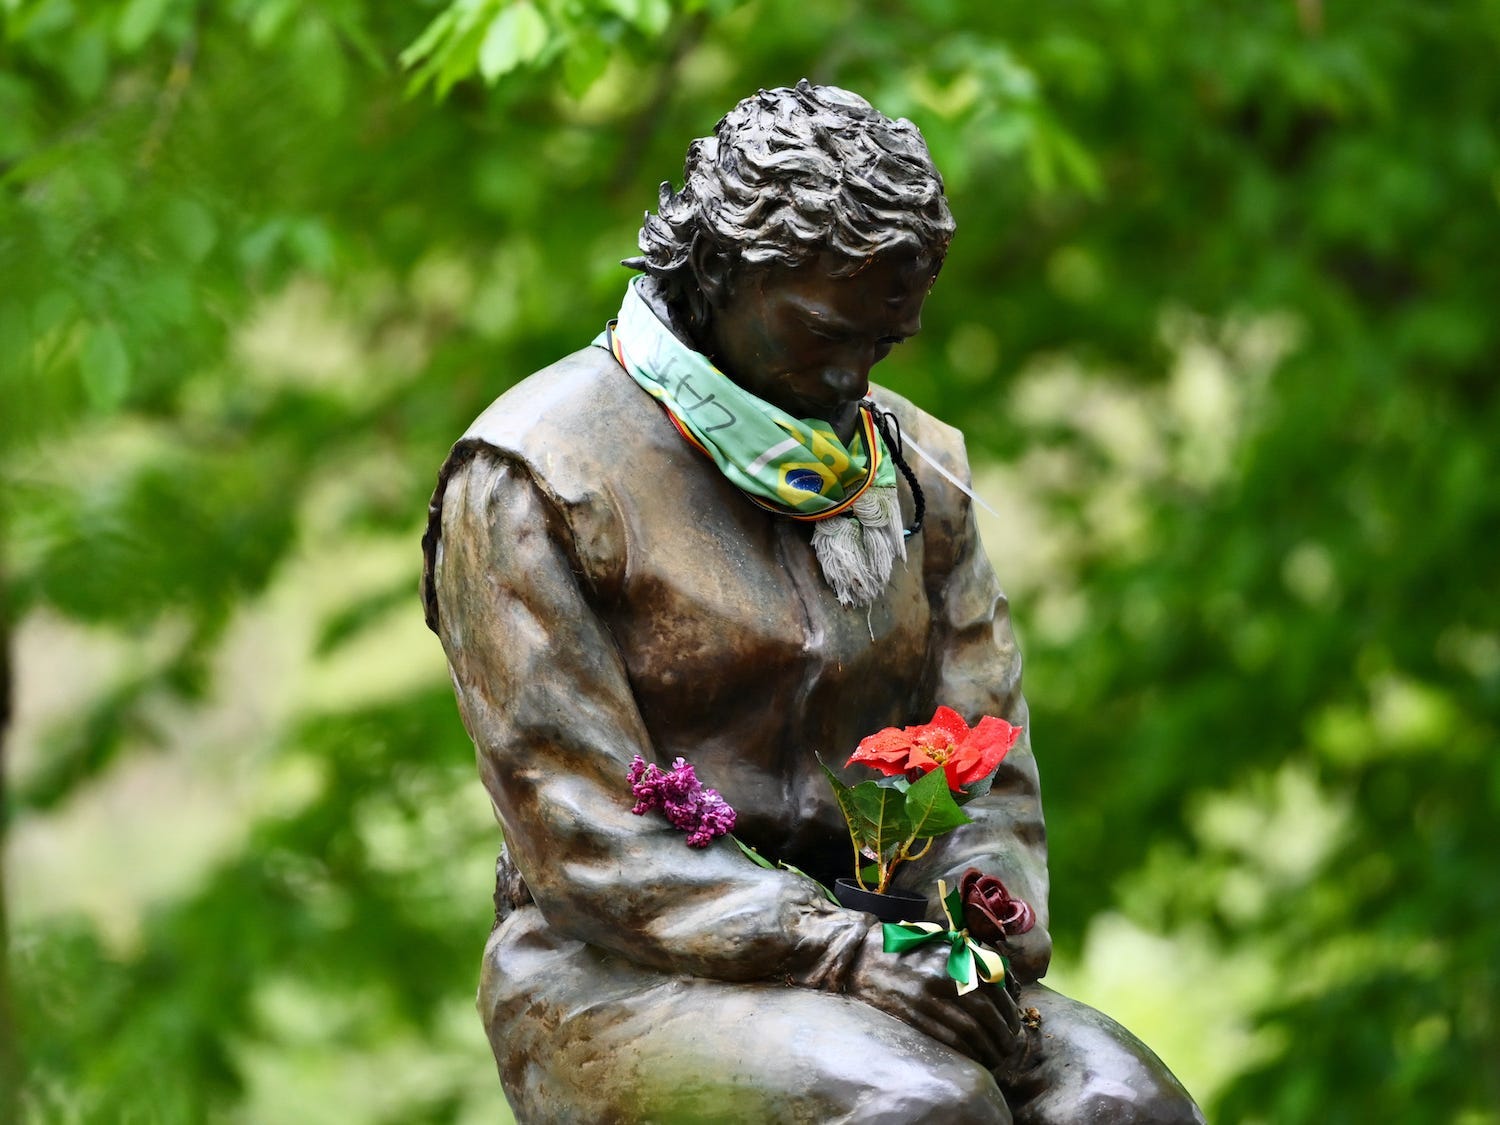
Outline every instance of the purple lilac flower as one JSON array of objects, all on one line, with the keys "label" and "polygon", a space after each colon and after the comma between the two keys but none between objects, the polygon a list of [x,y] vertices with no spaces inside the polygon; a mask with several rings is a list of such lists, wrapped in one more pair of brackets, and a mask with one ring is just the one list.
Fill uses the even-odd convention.
[{"label": "purple lilac flower", "polygon": [[698,813],[699,817],[696,829],[688,835],[686,842],[689,846],[705,847],[715,838],[731,832],[735,826],[737,819],[736,811],[724,801],[718,792],[706,787],[702,790]]},{"label": "purple lilac flower", "polygon": [[649,764],[637,753],[629,769],[628,776],[633,796],[637,799],[637,803],[632,810],[635,815],[643,815],[650,810],[661,807],[662,799],[660,788],[664,774],[654,763]]},{"label": "purple lilac flower", "polygon": [[638,816],[659,808],[673,826],[686,833],[688,846],[705,847],[715,838],[731,832],[736,822],[736,814],[716,790],[702,786],[692,765],[679,756],[669,771],[664,771],[636,754],[627,774],[636,803],[632,810]]}]

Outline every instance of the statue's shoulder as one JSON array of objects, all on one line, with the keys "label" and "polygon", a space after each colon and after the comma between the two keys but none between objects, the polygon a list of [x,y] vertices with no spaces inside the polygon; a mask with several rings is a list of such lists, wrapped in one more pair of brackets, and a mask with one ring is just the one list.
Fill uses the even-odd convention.
[{"label": "statue's shoulder", "polygon": [[591,345],[565,357],[522,380],[498,397],[469,427],[463,438],[479,440],[529,461],[537,455],[565,451],[569,457],[584,456],[604,438],[619,431],[621,424],[651,417],[656,408],[605,348]]},{"label": "statue's shoulder", "polygon": [[[879,385],[872,387],[872,396],[877,405],[895,415],[902,434],[920,447],[921,451],[935,459],[948,471],[967,483],[970,475],[964,437],[961,431],[915,405],[903,396]],[[921,456],[908,454],[905,459],[914,466],[921,466],[924,460]],[[933,474],[919,473],[924,478]]]},{"label": "statue's shoulder", "polygon": [[526,466],[531,476],[560,499],[571,503],[592,495],[631,465],[645,470],[655,445],[666,445],[679,453],[681,440],[663,420],[659,406],[636,383],[605,348],[590,345],[525,378],[498,397],[469,427],[460,446],[485,445]]},{"label": "statue's shoulder", "polygon": [[894,414],[900,426],[904,447],[903,458],[915,473],[922,487],[926,507],[924,525],[925,555],[929,569],[934,575],[945,576],[961,553],[970,527],[970,500],[968,494],[954,484],[955,479],[969,486],[971,475],[962,432],[921,409],[902,396],[884,388],[874,387],[872,396],[878,405]]},{"label": "statue's shoulder", "polygon": [[[432,518],[443,519],[448,478],[460,471],[470,474],[462,503],[476,503],[511,465],[519,464],[530,481],[572,531],[561,538],[575,571],[583,575],[595,594],[613,589],[622,571],[625,541],[613,496],[623,466],[633,464],[631,443],[640,434],[664,429],[675,436],[648,395],[640,389],[606,349],[592,345],[571,354],[522,380],[499,396],[468,428],[439,473],[439,486],[429,511]],[[431,559],[441,533],[430,525],[424,548]],[[429,623],[436,620],[436,612],[429,608]],[[480,457],[486,449],[497,456]]]}]

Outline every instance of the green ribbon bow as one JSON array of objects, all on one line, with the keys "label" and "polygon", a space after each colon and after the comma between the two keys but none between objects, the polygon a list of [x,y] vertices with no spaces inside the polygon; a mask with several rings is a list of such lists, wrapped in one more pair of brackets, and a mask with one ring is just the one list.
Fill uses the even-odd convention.
[{"label": "green ribbon bow", "polygon": [[1000,954],[973,941],[965,929],[954,921],[962,918],[962,901],[958,889],[948,892],[945,881],[940,880],[938,886],[941,900],[948,925],[946,929],[932,922],[883,923],[883,948],[885,952],[901,954],[934,941],[948,942],[950,949],[947,964],[947,974],[958,985],[958,994],[963,995],[977,988],[980,980],[991,983],[1003,982],[1006,969],[1004,961]]}]

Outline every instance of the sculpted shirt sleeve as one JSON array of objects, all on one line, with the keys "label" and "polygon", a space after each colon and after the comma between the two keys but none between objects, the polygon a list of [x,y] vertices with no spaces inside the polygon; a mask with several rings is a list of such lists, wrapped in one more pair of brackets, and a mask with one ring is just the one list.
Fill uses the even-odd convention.
[{"label": "sculpted shirt sleeve", "polygon": [[[1028,709],[1021,692],[1021,662],[1011,624],[1007,602],[981,544],[968,498],[957,490],[944,487],[947,498],[929,535],[929,550],[937,549],[929,571],[935,575],[933,637],[930,657],[934,704],[947,704],[971,722],[990,714],[1022,727],[1024,731],[999,768],[990,793],[964,807],[975,822],[938,839],[930,853],[909,866],[902,882],[931,888],[942,877],[952,886],[971,865],[1000,878],[1014,895],[1024,898],[1036,910],[1036,927],[1011,941],[1013,967],[1024,982],[1043,976],[1051,955],[1046,844],[1037,766],[1031,748]],[[954,474],[967,481],[968,471],[960,446],[944,459]]]},{"label": "sculpted shirt sleeve", "polygon": [[658,969],[729,980],[788,979],[809,987],[838,989],[869,928],[862,916],[833,907],[804,879],[752,865],[725,838],[696,850],[659,815],[634,816],[626,772],[634,754],[656,761],[618,649],[590,600],[599,581],[597,552],[579,552],[572,521],[584,520],[590,533],[577,543],[595,543],[601,513],[567,512],[526,464],[498,450],[486,449],[452,475],[445,495],[435,577],[440,629],[466,726],[478,747],[481,772],[504,829],[510,853],[547,921],[556,930]]}]

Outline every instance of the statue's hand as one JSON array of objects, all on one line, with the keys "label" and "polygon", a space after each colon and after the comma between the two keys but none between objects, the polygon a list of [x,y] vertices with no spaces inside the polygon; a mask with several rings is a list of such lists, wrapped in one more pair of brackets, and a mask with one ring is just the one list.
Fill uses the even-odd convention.
[{"label": "statue's hand", "polygon": [[946,973],[948,947],[937,942],[900,955],[884,952],[881,928],[877,925],[870,931],[848,977],[849,994],[901,1020],[939,1042],[971,1058],[990,1069],[997,1069],[1014,1060],[1023,1047],[1020,1016],[1015,1000],[1005,988],[985,984],[963,996],[957,995],[954,982]]}]

